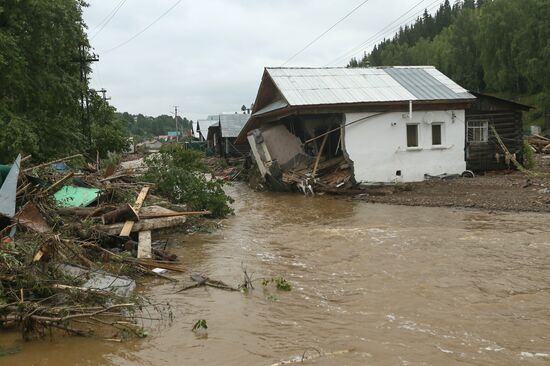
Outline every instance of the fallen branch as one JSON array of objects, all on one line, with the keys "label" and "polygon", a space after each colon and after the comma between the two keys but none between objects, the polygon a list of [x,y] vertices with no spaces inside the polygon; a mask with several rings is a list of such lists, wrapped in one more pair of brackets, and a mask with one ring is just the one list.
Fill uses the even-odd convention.
[{"label": "fallen branch", "polygon": [[48,162],[44,163],[31,167],[27,168],[22,171],[24,173],[40,168],[50,165],[66,161],[71,160],[78,157],[82,157],[84,155],[80,154],[76,154],[67,157]]},{"label": "fallen branch", "polygon": [[221,281],[217,280],[211,280],[210,278],[200,275],[195,274],[191,275],[191,279],[197,283],[186,286],[176,292],[179,293],[191,289],[206,286],[220,289],[230,291],[240,291],[239,289],[231,286]]}]

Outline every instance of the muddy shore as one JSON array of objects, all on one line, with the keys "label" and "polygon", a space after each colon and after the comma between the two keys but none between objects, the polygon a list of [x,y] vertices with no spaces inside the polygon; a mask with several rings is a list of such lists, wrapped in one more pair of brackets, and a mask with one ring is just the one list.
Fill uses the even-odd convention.
[{"label": "muddy shore", "polygon": [[[366,194],[355,195],[355,199],[371,202],[412,206],[455,207],[473,208],[500,211],[550,212],[550,176],[528,176],[516,171],[502,171],[498,172],[490,172],[484,175],[473,178],[460,178],[449,180],[433,180],[396,186],[372,187],[367,188]],[[539,156],[537,162],[537,171],[543,173],[550,173],[550,159]]]}]

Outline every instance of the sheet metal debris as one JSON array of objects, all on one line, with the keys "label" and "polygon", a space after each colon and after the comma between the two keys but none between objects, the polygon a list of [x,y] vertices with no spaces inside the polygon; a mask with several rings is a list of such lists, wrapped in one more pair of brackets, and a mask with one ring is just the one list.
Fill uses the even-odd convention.
[{"label": "sheet metal debris", "polygon": [[72,186],[64,186],[58,191],[53,195],[59,207],[85,207],[96,201],[101,191],[100,189],[92,188],[88,188]]},{"label": "sheet metal debris", "polygon": [[17,187],[20,167],[21,155],[18,155],[14,163],[11,167],[9,172],[4,180],[2,185],[0,188],[0,214],[1,214],[12,219],[15,215],[16,209],[16,201]]}]

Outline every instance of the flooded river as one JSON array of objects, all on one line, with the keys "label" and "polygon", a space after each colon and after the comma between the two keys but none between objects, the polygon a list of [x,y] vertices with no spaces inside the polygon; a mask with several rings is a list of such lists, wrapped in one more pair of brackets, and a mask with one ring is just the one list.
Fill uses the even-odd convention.
[{"label": "flooded river", "polygon": [[[222,228],[211,234],[173,235],[167,237],[190,272],[174,276],[186,280],[190,273],[199,273],[236,285],[242,282],[242,265],[256,278],[282,276],[292,284],[292,291],[285,292],[256,283],[256,289],[249,294],[202,288],[176,293],[178,286],[159,280],[152,281],[143,292],[158,302],[170,302],[174,308],[175,322],[152,327],[146,339],[122,343],[65,338],[23,344],[13,335],[0,337],[2,348],[22,348],[15,356],[0,357],[0,365],[270,365],[281,361],[323,354],[305,364],[326,365],[516,365],[522,363],[534,365],[550,364],[550,215],[481,212],[465,210],[377,205],[327,197],[307,198],[301,196],[253,192],[241,184],[230,190],[235,199],[236,216],[222,221]],[[195,334],[190,330],[197,319],[207,319],[207,334]]]}]

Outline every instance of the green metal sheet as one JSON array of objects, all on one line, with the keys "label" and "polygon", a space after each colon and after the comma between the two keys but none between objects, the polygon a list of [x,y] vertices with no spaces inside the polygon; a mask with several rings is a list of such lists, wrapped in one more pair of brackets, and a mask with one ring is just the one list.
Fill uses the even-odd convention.
[{"label": "green metal sheet", "polygon": [[89,205],[97,199],[101,190],[94,188],[88,188],[72,186],[64,186],[58,191],[53,195],[59,207],[85,207]]}]

